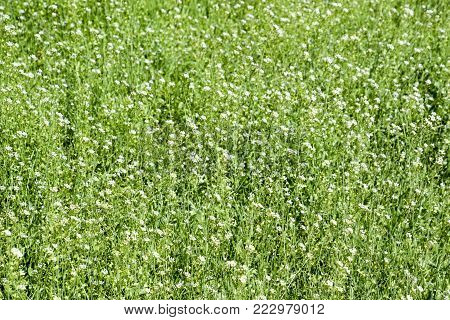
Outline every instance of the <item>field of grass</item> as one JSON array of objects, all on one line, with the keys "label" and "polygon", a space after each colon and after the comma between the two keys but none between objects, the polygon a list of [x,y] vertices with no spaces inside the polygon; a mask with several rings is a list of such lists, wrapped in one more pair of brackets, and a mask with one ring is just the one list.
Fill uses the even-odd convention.
[{"label": "field of grass", "polygon": [[305,0],[196,0],[132,0],[14,1],[0,0],[0,299],[412,299],[450,299],[450,194],[449,143],[450,13],[448,1],[352,0],[321,1]]}]

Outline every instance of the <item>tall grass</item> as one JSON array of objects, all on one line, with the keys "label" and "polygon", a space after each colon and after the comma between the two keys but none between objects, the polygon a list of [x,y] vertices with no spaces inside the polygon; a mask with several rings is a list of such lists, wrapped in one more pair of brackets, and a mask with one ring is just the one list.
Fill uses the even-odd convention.
[{"label": "tall grass", "polygon": [[446,1],[343,0],[338,2],[301,0],[207,1],[140,0],[0,1],[0,299],[450,299],[449,92],[449,10]]}]

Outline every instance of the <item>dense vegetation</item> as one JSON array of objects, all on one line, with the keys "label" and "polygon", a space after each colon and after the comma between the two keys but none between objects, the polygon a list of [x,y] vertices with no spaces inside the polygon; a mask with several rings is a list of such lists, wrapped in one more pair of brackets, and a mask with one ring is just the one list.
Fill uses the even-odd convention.
[{"label": "dense vegetation", "polygon": [[208,1],[140,0],[0,1],[0,299],[356,299],[450,299],[449,84],[449,10],[448,1],[352,0],[338,1],[288,0]]}]

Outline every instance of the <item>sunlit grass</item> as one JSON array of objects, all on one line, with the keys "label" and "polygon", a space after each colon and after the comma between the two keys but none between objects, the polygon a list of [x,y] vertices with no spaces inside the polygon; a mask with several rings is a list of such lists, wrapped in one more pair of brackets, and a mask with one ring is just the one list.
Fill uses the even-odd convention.
[{"label": "sunlit grass", "polygon": [[0,299],[346,299],[450,299],[449,87],[449,13],[447,1],[310,1],[306,0],[204,1],[12,1],[0,0]]}]

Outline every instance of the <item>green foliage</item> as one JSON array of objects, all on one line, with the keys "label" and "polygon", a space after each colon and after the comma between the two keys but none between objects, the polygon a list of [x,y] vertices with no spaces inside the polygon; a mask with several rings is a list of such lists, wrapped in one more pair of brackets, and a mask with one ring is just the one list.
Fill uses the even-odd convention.
[{"label": "green foliage", "polygon": [[344,0],[339,2],[300,0],[208,1],[142,0],[0,1],[0,299],[346,299],[450,299],[449,88],[449,11],[445,1]]}]

